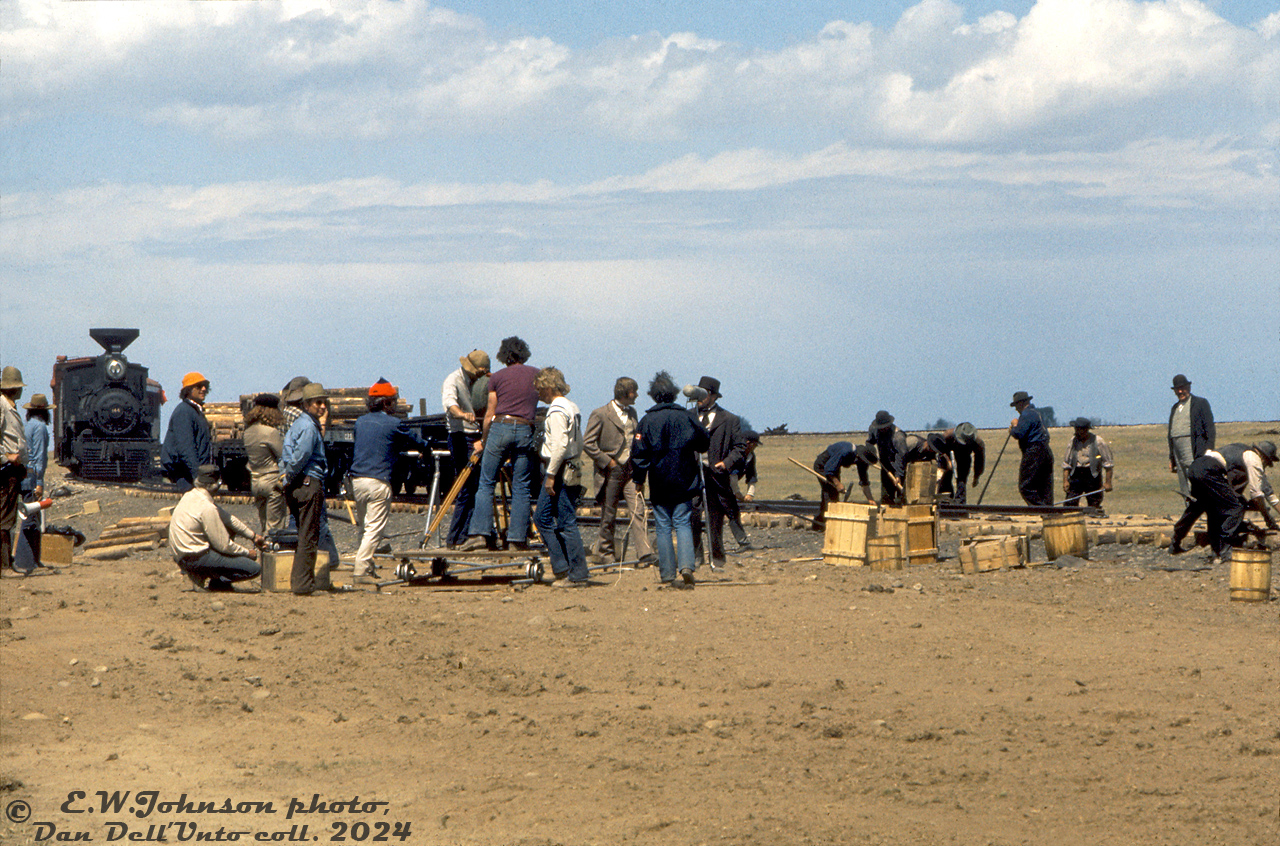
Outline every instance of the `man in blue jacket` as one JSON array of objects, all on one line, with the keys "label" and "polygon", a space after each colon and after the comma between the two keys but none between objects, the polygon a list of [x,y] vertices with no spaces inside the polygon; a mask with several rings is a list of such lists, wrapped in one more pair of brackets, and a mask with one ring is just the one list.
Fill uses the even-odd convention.
[{"label": "man in blue jacket", "polygon": [[172,413],[161,453],[161,467],[164,474],[182,493],[192,488],[200,466],[212,464],[212,441],[211,428],[202,408],[210,390],[210,382],[200,372],[189,372],[183,378],[179,404]]},{"label": "man in blue jacket", "polygon": [[1030,402],[1034,398],[1024,391],[1017,391],[1010,404],[1020,416],[1010,423],[1010,436],[1017,440],[1022,451],[1022,458],[1019,470],[1018,489],[1028,505],[1053,506],[1054,459],[1049,443],[1049,433],[1038,410]]},{"label": "man in blue jacket", "polygon": [[354,457],[349,471],[356,507],[356,521],[362,528],[362,538],[355,558],[354,579],[355,584],[371,584],[377,577],[373,556],[387,524],[392,496],[391,480],[394,464],[402,451],[417,450],[425,456],[431,456],[431,446],[410,432],[403,422],[393,415],[399,396],[396,387],[384,379],[380,379],[369,390],[367,405],[369,412],[357,419],[354,429]]},{"label": "man in blue jacket", "polygon": [[694,583],[693,571],[696,567],[692,521],[692,501],[701,488],[698,454],[707,450],[710,444],[709,432],[692,412],[675,403],[680,390],[668,372],[662,371],[656,374],[647,391],[655,403],[638,423],[631,455],[632,478],[639,493],[643,496],[645,481],[649,481],[649,496],[654,516],[660,579],[674,587],[691,587]]},{"label": "man in blue jacket", "polygon": [[303,413],[291,425],[285,437],[280,467],[287,505],[297,524],[298,537],[291,575],[291,590],[296,595],[311,595],[315,589],[314,573],[323,512],[325,508],[324,480],[327,468],[325,449],[319,421],[328,402],[328,395],[320,383],[309,383],[302,390]]}]

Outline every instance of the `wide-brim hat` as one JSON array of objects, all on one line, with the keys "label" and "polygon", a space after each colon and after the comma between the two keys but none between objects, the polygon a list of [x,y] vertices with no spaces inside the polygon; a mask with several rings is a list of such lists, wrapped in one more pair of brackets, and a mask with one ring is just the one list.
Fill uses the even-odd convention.
[{"label": "wide-brim hat", "polygon": [[868,444],[859,444],[855,449],[855,455],[857,460],[865,464],[870,465],[878,463],[878,453],[875,446]]},{"label": "wide-brim hat", "polygon": [[1173,377],[1172,384],[1172,389],[1185,388],[1190,388],[1191,383],[1184,374],[1178,374]]},{"label": "wide-brim hat", "polygon": [[934,452],[941,454],[947,452],[946,445],[946,440],[943,434],[936,432],[927,434],[926,439],[927,443]]},{"label": "wide-brim hat", "polygon": [[1253,444],[1253,448],[1257,451],[1270,463],[1274,464],[1277,460],[1277,447],[1275,443],[1271,441],[1260,441]]},{"label": "wide-brim hat", "polygon": [[309,378],[302,376],[297,376],[290,380],[281,391],[281,399],[286,403],[294,403],[302,400],[302,389],[310,382]]},{"label": "wide-brim hat", "polygon": [[195,480],[197,484],[203,487],[210,487],[218,482],[221,477],[221,471],[219,466],[214,464],[203,464],[198,467]]},{"label": "wide-brim hat", "polygon": [[1010,404],[1010,407],[1016,406],[1020,402],[1028,402],[1034,398],[1025,391],[1018,391],[1014,393],[1013,398]]},{"label": "wide-brim hat", "polygon": [[955,441],[962,445],[967,445],[973,441],[977,434],[976,428],[972,423],[964,422],[956,426],[954,432]]},{"label": "wide-brim hat", "polygon": [[1079,417],[1070,422],[1070,425],[1074,428],[1092,429],[1092,422],[1089,418]]},{"label": "wide-brim hat", "polygon": [[698,383],[698,387],[705,389],[710,394],[718,397],[723,396],[720,391],[721,384],[719,380],[708,376],[702,376]]},{"label": "wide-brim hat", "polygon": [[25,382],[23,382],[21,371],[15,366],[10,365],[4,367],[0,374],[0,390],[25,387]]},{"label": "wide-brim hat", "polygon": [[870,428],[878,430],[886,428],[892,425],[895,419],[893,415],[886,410],[879,410],[876,414]]},{"label": "wide-brim hat", "polygon": [[22,406],[26,409],[31,410],[50,410],[57,407],[49,403],[45,394],[37,393],[32,396],[30,401]]},{"label": "wide-brim hat", "polygon": [[310,382],[301,388],[301,400],[305,403],[317,399],[328,399],[329,396],[324,387],[320,383]]},{"label": "wide-brim hat", "polygon": [[467,355],[459,358],[459,361],[464,372],[473,377],[489,372],[491,368],[491,363],[489,355],[483,350],[476,349]]},{"label": "wide-brim hat", "polygon": [[186,373],[182,380],[182,386],[184,389],[202,384],[209,384],[209,380],[199,372],[194,371]]}]

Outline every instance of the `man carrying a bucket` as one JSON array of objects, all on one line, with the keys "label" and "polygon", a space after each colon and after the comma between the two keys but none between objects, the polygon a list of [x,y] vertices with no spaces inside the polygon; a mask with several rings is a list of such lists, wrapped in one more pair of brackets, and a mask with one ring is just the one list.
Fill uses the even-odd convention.
[{"label": "man carrying a bucket", "polygon": [[1113,466],[1111,449],[1103,439],[1091,432],[1092,423],[1088,418],[1080,417],[1070,423],[1074,428],[1074,436],[1063,462],[1063,489],[1067,497],[1063,505],[1079,505],[1081,498],[1086,499],[1088,505],[1096,508],[1101,506],[1104,493],[1112,490]]},{"label": "man carrying a bucket", "polygon": [[[1280,509],[1280,503],[1263,472],[1277,460],[1277,447],[1272,441],[1261,441],[1251,445],[1236,443],[1206,452],[1192,463],[1187,472],[1191,487],[1191,498],[1184,513],[1175,524],[1169,549],[1170,555],[1184,552],[1181,543],[1201,514],[1206,514],[1210,544],[1215,560],[1220,561],[1225,551],[1240,539],[1243,516],[1247,503],[1258,509],[1270,530],[1280,530],[1280,526],[1271,515],[1268,506]],[[1233,485],[1232,479],[1243,482],[1243,497]]]}]

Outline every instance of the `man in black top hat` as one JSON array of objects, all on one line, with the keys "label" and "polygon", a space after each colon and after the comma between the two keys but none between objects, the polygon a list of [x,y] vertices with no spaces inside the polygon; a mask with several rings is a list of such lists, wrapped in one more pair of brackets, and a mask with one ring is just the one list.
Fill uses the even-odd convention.
[{"label": "man in black top hat", "polygon": [[[726,517],[740,522],[739,508],[730,479],[730,471],[745,459],[746,449],[741,434],[741,424],[738,416],[720,407],[718,401],[721,397],[719,380],[704,375],[697,385],[708,393],[698,403],[700,422],[707,428],[710,439],[704,462],[705,499],[710,538],[710,556],[713,567],[724,566],[723,530]],[[700,552],[702,535],[699,514],[695,511],[695,546]]]},{"label": "man in black top hat", "polygon": [[1054,459],[1049,444],[1049,433],[1038,410],[1031,403],[1033,397],[1024,391],[1017,391],[1010,404],[1020,416],[1010,423],[1010,436],[1017,440],[1022,451],[1022,458],[1019,470],[1018,489],[1028,505],[1053,506],[1053,491]]},{"label": "man in black top hat", "polygon": [[886,410],[879,410],[869,428],[867,444],[874,446],[880,462],[881,478],[881,502],[886,505],[899,506],[905,504],[905,478],[908,446],[905,433],[894,424],[894,417]]},{"label": "man in black top hat", "polygon": [[1063,461],[1063,489],[1067,496],[1064,505],[1079,505],[1081,498],[1085,498],[1089,506],[1100,507],[1105,493],[1112,490],[1113,470],[1112,454],[1109,445],[1099,436],[1091,432],[1092,422],[1088,418],[1080,417],[1072,421],[1074,436]]},{"label": "man in black top hat", "polygon": [[1171,408],[1168,430],[1170,462],[1170,472],[1178,475],[1180,489],[1185,498],[1190,492],[1190,484],[1186,473],[1193,461],[1215,446],[1216,431],[1211,407],[1206,399],[1190,394],[1191,383],[1184,374],[1177,374],[1173,379],[1172,389],[1178,400]]}]

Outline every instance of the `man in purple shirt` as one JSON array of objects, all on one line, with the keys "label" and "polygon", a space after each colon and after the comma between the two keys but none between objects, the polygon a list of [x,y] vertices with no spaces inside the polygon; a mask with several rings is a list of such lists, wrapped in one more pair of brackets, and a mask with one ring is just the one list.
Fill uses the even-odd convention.
[{"label": "man in purple shirt", "polygon": [[511,511],[507,535],[507,546],[518,549],[526,549],[530,520],[532,475],[538,459],[534,452],[534,420],[539,396],[534,384],[539,369],[524,364],[531,355],[527,343],[513,335],[502,341],[496,358],[506,366],[490,376],[488,404],[483,423],[483,434],[475,449],[482,452],[480,479],[468,539],[459,549],[466,551],[497,547],[493,515],[494,492],[499,469],[509,458],[512,463]]}]

